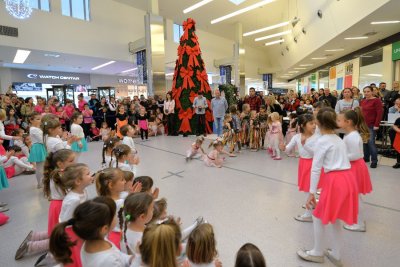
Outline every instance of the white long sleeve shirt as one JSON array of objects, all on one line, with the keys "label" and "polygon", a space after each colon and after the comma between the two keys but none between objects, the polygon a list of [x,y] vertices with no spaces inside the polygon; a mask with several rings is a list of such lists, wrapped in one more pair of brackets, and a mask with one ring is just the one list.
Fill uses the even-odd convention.
[{"label": "white long sleeve shirt", "polygon": [[131,266],[130,260],[133,256],[128,255],[122,252],[113,244],[109,242],[111,244],[111,248],[100,252],[93,253],[89,253],[85,251],[85,242],[82,246],[80,255],[81,255],[82,266],[87,267],[111,267],[109,266],[118,267],[127,267]]},{"label": "white long sleeve shirt", "polygon": [[48,153],[54,153],[59,150],[64,149],[71,149],[71,147],[72,146],[68,145],[67,141],[63,141],[60,137],[50,137],[48,136],[46,141],[46,145]]},{"label": "white long sleeve shirt", "polygon": [[286,151],[288,152],[293,151],[293,150],[297,144],[298,149],[300,157],[306,159],[312,159],[314,155],[314,153],[313,149],[308,149],[307,151],[306,146],[313,147],[315,144],[317,140],[316,136],[314,135],[308,138],[303,146],[301,139],[302,134],[300,133],[295,135],[294,135],[289,143],[286,147]]},{"label": "white long sleeve shirt", "polygon": [[2,121],[0,121],[0,138],[6,140],[13,140],[13,136],[10,136],[5,134],[5,130],[4,125]]},{"label": "white long sleeve shirt", "polygon": [[31,126],[29,130],[29,134],[31,138],[32,142],[32,144],[37,144],[35,143],[43,144],[43,131],[39,128],[32,126]]},{"label": "white long sleeve shirt", "polygon": [[318,138],[318,140],[316,143],[314,151],[314,155],[311,172],[311,178],[310,193],[316,193],[318,184],[320,177],[322,167],[325,173],[328,173],[332,171],[345,170],[350,169],[351,167],[349,160],[348,161],[346,146],[342,139],[341,139],[335,134],[325,134]]},{"label": "white long sleeve shirt", "polygon": [[55,184],[53,179],[50,179],[50,194],[51,200],[63,200],[65,196],[65,195],[59,187]]},{"label": "white long sleeve shirt", "polygon": [[174,112],[175,106],[175,102],[173,99],[170,101],[165,101],[164,104],[164,113],[173,114]]},{"label": "white long sleeve shirt", "polygon": [[71,135],[79,137],[80,139],[85,137],[83,129],[80,125],[74,123],[72,124],[71,125]]},{"label": "white long sleeve shirt", "polygon": [[120,143],[128,145],[131,149],[133,154],[135,154],[137,151],[135,147],[135,144],[133,138],[128,136],[124,136],[122,142]]},{"label": "white long sleeve shirt", "polygon": [[349,161],[354,161],[364,157],[363,150],[363,144],[362,139],[358,131],[353,131],[346,135],[345,135],[343,140],[346,145],[347,154]]},{"label": "white long sleeve shirt", "polygon": [[59,217],[59,222],[63,222],[67,221],[73,217],[74,210],[75,210],[78,205],[84,202],[88,199],[88,194],[86,190],[87,189],[85,189],[83,194],[79,194],[75,192],[71,191],[64,197],[62,204],[61,211]]}]

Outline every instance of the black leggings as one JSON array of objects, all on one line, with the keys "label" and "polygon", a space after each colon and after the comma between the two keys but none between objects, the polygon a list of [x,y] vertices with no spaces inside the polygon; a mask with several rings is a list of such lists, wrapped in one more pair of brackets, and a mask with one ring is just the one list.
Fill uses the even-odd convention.
[{"label": "black leggings", "polygon": [[148,138],[148,128],[147,130],[143,129],[140,129],[140,131],[141,139],[144,140],[144,133],[147,141]]}]

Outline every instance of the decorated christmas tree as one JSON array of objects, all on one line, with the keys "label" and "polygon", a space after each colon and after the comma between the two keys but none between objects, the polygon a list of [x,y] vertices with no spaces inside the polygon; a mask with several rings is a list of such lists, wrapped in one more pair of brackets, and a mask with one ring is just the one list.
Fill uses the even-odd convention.
[{"label": "decorated christmas tree", "polygon": [[[208,76],[206,71],[204,62],[202,59],[198,38],[195,33],[195,21],[189,17],[183,24],[183,34],[180,39],[180,43],[178,49],[178,58],[176,63],[172,86],[172,95],[175,102],[175,110],[178,118],[176,128],[181,133],[188,134],[197,132],[196,116],[193,109],[193,102],[198,93],[199,92],[203,92],[203,96],[207,99],[208,106],[211,107],[211,90],[208,81]],[[211,110],[207,107],[205,118],[206,116],[206,133],[212,133],[212,124],[213,118]]]}]

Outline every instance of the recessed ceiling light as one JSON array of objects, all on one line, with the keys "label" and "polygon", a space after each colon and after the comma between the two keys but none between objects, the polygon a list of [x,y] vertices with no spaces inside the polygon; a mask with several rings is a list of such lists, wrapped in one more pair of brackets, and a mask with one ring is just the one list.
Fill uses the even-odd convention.
[{"label": "recessed ceiling light", "polygon": [[239,50],[239,54],[243,55],[244,53],[245,55],[245,49],[241,48]]},{"label": "recessed ceiling light", "polygon": [[57,58],[61,56],[58,54],[44,54],[45,57],[53,57]]},{"label": "recessed ceiling light", "polygon": [[13,63],[19,64],[23,64],[26,60],[31,52],[31,51],[26,50],[22,50],[18,49],[14,58]]},{"label": "recessed ceiling light", "polygon": [[237,5],[240,5],[242,3],[246,1],[247,0],[228,0],[231,2]]},{"label": "recessed ceiling light", "polygon": [[384,75],[380,74],[366,74],[367,76],[376,77],[381,77]]},{"label": "recessed ceiling light", "polygon": [[346,40],[355,40],[368,39],[368,36],[361,36],[359,37],[351,37],[343,38]]},{"label": "recessed ceiling light", "polygon": [[291,33],[293,31],[289,30],[287,31],[286,31],[270,35],[254,39],[256,40],[254,41],[260,41],[276,37],[286,35]]},{"label": "recessed ceiling light", "polygon": [[215,0],[204,0],[202,1],[201,1],[183,10],[183,14],[184,12],[185,14],[190,12],[196,9],[213,1]]},{"label": "recessed ceiling light", "polygon": [[276,44],[284,42],[284,39],[280,39],[280,40],[273,41],[271,42],[265,43],[265,46],[269,46],[275,44]]},{"label": "recessed ceiling light", "polygon": [[371,22],[372,25],[385,24],[393,24],[400,23],[400,21],[396,20],[394,21],[379,21]]},{"label": "recessed ceiling light", "polygon": [[137,70],[139,68],[136,67],[134,68],[125,70],[120,73],[125,73]]},{"label": "recessed ceiling light", "polygon": [[299,71],[289,71],[288,73],[292,74],[293,73],[299,73]]},{"label": "recessed ceiling light", "polygon": [[248,36],[256,34],[262,32],[270,30],[281,27],[285,26],[289,24],[289,21],[285,21],[287,22],[284,22],[270,26],[256,30],[249,32],[243,34],[243,36]]},{"label": "recessed ceiling light", "polygon": [[304,70],[308,68],[295,68],[293,69],[300,70]]},{"label": "recessed ceiling light", "polygon": [[312,66],[315,64],[300,64],[302,65],[298,65],[302,67]]},{"label": "recessed ceiling light", "polygon": [[215,24],[222,21],[230,18],[244,13],[252,10],[257,8],[275,1],[276,0],[265,0],[252,5],[251,5],[247,7],[236,11],[226,15],[218,18],[211,21],[211,24]]},{"label": "recessed ceiling light", "polygon": [[344,49],[342,48],[338,49],[330,49],[324,50],[327,52],[331,52],[344,51]]},{"label": "recessed ceiling light", "polygon": [[315,57],[310,59],[314,60],[323,60],[327,58],[325,57]]},{"label": "recessed ceiling light", "polygon": [[103,64],[95,67],[90,70],[96,70],[102,68],[111,64],[115,63],[115,61],[110,61],[108,62]]}]

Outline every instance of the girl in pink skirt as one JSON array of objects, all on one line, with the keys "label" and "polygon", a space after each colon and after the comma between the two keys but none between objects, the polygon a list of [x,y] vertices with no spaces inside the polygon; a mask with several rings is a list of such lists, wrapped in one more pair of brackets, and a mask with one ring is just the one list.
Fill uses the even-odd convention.
[{"label": "girl in pink skirt", "polygon": [[225,158],[220,156],[221,154],[225,154],[231,156],[231,157],[235,157],[237,155],[229,153],[223,150],[223,144],[221,140],[217,139],[211,143],[209,147],[213,146],[214,149],[206,155],[203,156],[203,159],[206,165],[210,167],[216,167],[221,168]]},{"label": "girl in pink skirt", "polygon": [[[312,150],[310,151],[305,149],[305,145],[313,146],[311,143],[316,143],[318,135],[314,135],[316,126],[314,116],[310,114],[305,114],[298,117],[298,124],[300,129],[300,133],[293,136],[291,140],[285,147],[282,143],[281,149],[287,153],[291,153],[296,146],[299,152],[300,158],[298,166],[298,185],[299,191],[307,193],[307,200],[309,196],[310,184],[310,176],[313,156],[314,154]],[[295,220],[303,222],[312,222],[312,209],[306,209],[305,214],[294,217]]]},{"label": "girl in pink skirt", "polygon": [[347,153],[351,165],[351,169],[354,173],[357,182],[359,194],[359,211],[357,224],[349,225],[344,225],[344,228],[351,231],[366,232],[366,226],[361,215],[362,203],[361,194],[369,194],[372,190],[372,185],[368,168],[363,158],[363,142],[367,142],[369,138],[369,132],[360,109],[358,107],[353,110],[347,110],[338,115],[338,125],[346,134],[343,140],[346,143]]},{"label": "girl in pink skirt", "polygon": [[[316,207],[313,213],[314,239],[314,247],[310,250],[299,250],[297,253],[299,257],[307,261],[322,263],[324,262],[324,254],[336,266],[342,266],[340,251],[340,242],[342,230],[340,219],[348,224],[352,224],[357,223],[358,205],[358,192],[356,180],[347,155],[345,143],[334,133],[338,127],[336,121],[336,114],[334,110],[330,108],[323,108],[318,112],[317,119],[317,123],[320,129],[321,134],[316,143],[317,148],[314,152],[314,155],[311,172],[310,195],[306,203],[307,208]],[[323,249],[323,242],[325,230],[328,224],[332,224],[331,248],[325,251]],[[320,196],[318,205],[316,205],[315,195],[322,168],[324,168],[324,182],[323,189]]]},{"label": "girl in pink skirt", "polygon": [[[298,125],[297,120],[298,122],[296,113],[291,113],[289,116],[290,120],[289,124],[289,128],[287,130],[285,137],[285,143],[288,144],[289,144],[291,140],[297,133]],[[289,157],[295,157],[297,152],[298,152],[298,147],[294,146],[293,149],[289,150],[286,152]]]},{"label": "girl in pink skirt", "polygon": [[279,145],[283,143],[282,125],[281,125],[279,113],[275,112],[273,112],[270,116],[272,122],[271,125],[271,129],[269,137],[269,141],[272,151],[272,158],[275,160],[280,160],[282,159],[280,153]]}]

